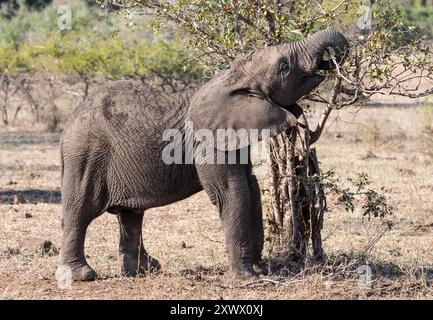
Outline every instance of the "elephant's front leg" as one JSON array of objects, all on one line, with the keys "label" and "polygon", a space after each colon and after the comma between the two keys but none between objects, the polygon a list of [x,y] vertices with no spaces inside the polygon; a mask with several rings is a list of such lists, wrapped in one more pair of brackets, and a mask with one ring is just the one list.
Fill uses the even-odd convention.
[{"label": "elephant's front leg", "polygon": [[139,212],[134,210],[129,210],[123,209],[117,211],[117,213],[120,229],[119,255],[121,266],[121,271],[123,275],[130,276],[135,276],[138,274],[143,274],[147,271],[158,270],[160,267],[159,262],[155,259],[150,257],[145,250],[142,241],[142,230],[143,212]]},{"label": "elephant's front leg", "polygon": [[221,218],[225,235],[226,244],[228,251],[231,270],[238,276],[242,278],[246,278],[257,275],[253,268],[256,253],[255,241],[251,226],[252,216],[251,218],[252,208],[248,192],[243,192],[238,189],[237,192],[231,192],[231,194],[226,201],[227,203],[222,205],[221,212]]},{"label": "elephant's front leg", "polygon": [[250,188],[247,177],[246,165],[205,165],[198,168],[199,176],[204,188],[210,197],[213,203],[218,206],[225,235],[226,245],[228,252],[231,271],[237,276],[242,278],[246,278],[257,275],[253,268],[253,263],[256,255],[255,250],[255,244],[252,226],[253,217],[252,202]]},{"label": "elephant's front leg", "polygon": [[262,254],[264,243],[264,237],[263,218],[262,214],[261,193],[260,188],[258,182],[256,178],[252,173],[251,167],[248,174],[251,196],[251,203],[252,209],[251,220],[253,239],[253,263],[255,271],[261,274],[267,274],[268,270],[265,264],[262,260]]}]

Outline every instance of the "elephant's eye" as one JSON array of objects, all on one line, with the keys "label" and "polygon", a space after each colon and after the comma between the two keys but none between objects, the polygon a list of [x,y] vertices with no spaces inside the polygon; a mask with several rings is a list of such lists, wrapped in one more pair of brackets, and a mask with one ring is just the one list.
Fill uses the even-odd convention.
[{"label": "elephant's eye", "polygon": [[279,64],[279,73],[281,73],[285,74],[289,73],[290,69],[290,66],[288,62],[286,61],[284,61]]}]

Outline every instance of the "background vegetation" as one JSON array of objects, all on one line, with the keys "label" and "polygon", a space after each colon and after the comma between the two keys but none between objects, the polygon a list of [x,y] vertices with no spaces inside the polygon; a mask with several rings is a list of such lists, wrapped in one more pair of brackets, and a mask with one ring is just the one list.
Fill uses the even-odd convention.
[{"label": "background vegetation", "polygon": [[[166,33],[156,37],[154,31],[159,27],[156,20],[149,22],[144,16],[135,16],[127,22],[121,15],[105,14],[91,1],[77,0],[67,1],[72,10],[72,20],[71,29],[60,30],[58,23],[59,15],[58,6],[48,5],[51,1],[47,0],[0,0],[0,72],[21,73],[34,73],[45,72],[85,77],[101,76],[116,79],[123,77],[141,78],[155,74],[166,75],[174,75],[175,79],[186,78],[185,82],[194,80],[201,72],[200,60],[193,57],[187,49],[181,37],[169,37]],[[419,25],[433,32],[433,2],[429,0],[397,0],[394,6],[402,11],[406,25]],[[236,38],[236,33],[229,30],[220,30],[220,37],[229,36],[225,50],[234,49],[228,57],[235,58],[240,42],[245,50],[251,50],[259,39],[254,39],[259,33],[250,33]],[[312,22],[307,19],[301,27],[305,30],[322,28],[329,20],[316,21]],[[278,41],[291,40],[299,38],[299,34],[287,32],[283,34],[270,34],[269,37],[278,37]],[[210,18],[207,9],[216,9],[202,6],[202,18]],[[293,24],[293,20],[278,22],[282,25],[286,22]],[[359,14],[358,9],[353,8],[353,14]],[[257,25],[258,30],[267,26],[263,25]],[[214,27],[210,21],[209,28]],[[206,42],[200,45],[206,46]]]},{"label": "background vegetation", "polygon": [[408,24],[421,26],[427,29],[433,35],[433,0],[396,0],[396,7],[400,9]]},{"label": "background vegetation", "polygon": [[[0,102],[3,126],[17,120],[22,109],[27,107],[32,109],[36,122],[45,121],[49,130],[56,130],[65,117],[58,115],[58,109],[55,105],[61,96],[68,92],[77,97],[86,98],[93,84],[123,78],[135,79],[155,85],[167,91],[178,91],[193,85],[202,75],[200,61],[192,59],[181,38],[173,40],[161,35],[157,35],[152,32],[146,18],[141,15],[127,21],[120,15],[111,15],[95,6],[89,6],[86,1],[75,0],[66,2],[71,9],[71,24],[62,30],[58,23],[63,13],[55,5],[39,6],[29,6],[23,1],[1,3],[2,12],[0,18]],[[46,95],[41,95],[40,86],[44,84]],[[46,107],[44,101],[49,101]]]},{"label": "background vegetation", "polygon": [[[0,0],[0,110],[2,125],[18,124],[22,109],[26,108],[32,111],[35,123],[46,122],[46,129],[55,131],[65,118],[62,114],[52,115],[53,111],[59,113],[56,103],[66,92],[71,98],[86,97],[94,84],[121,78],[134,78],[157,86],[167,91],[177,91],[195,85],[205,76],[210,76],[239,54],[260,45],[301,38],[303,32],[311,32],[328,24],[335,16],[317,16],[317,12],[305,16],[305,19],[291,19],[289,15],[277,23],[278,28],[268,33],[267,38],[261,38],[267,27],[266,15],[255,27],[257,32],[245,32],[248,22],[239,21],[240,25],[234,25],[227,20],[225,29],[215,30],[214,37],[201,39],[199,46],[193,44],[190,37],[183,32],[192,29],[183,21],[183,30],[176,27],[163,28],[163,21],[128,12],[126,17],[119,13],[119,6],[106,3],[104,10],[94,1],[77,0],[65,1],[36,0]],[[415,23],[425,27],[432,32],[433,1],[412,0],[409,7],[406,1],[395,1],[395,7],[401,10],[407,24]],[[212,15],[217,7],[204,1],[196,17],[202,26],[213,27],[224,22],[219,20],[225,15]],[[63,3],[71,7],[71,24],[63,29],[59,24],[59,19],[64,13],[58,9]],[[352,23],[359,14],[358,6],[344,10],[345,15],[340,17]],[[198,48],[219,49],[211,59]],[[241,6],[237,9],[241,15],[248,16],[252,7]],[[287,26],[302,32],[288,32],[280,27]],[[34,88],[45,84],[44,95]],[[291,16],[306,15],[301,12],[294,12]],[[221,7],[222,12],[233,9]],[[66,83],[68,89],[62,90]]]},{"label": "background vegetation", "polygon": [[173,41],[150,33],[145,17],[138,17],[127,27],[121,16],[104,15],[94,7],[89,7],[85,1],[74,0],[67,3],[71,6],[72,20],[71,27],[63,30],[59,28],[58,21],[61,14],[56,6],[47,6],[40,10],[23,5],[18,8],[11,17],[3,16],[0,20],[0,72],[23,73],[43,73],[60,74],[84,77],[90,77],[101,76],[116,79],[123,77],[130,77],[139,79],[154,74],[169,75],[175,79],[184,78],[185,83],[190,75],[193,80],[198,74],[197,65],[189,61],[189,57],[180,40]]}]

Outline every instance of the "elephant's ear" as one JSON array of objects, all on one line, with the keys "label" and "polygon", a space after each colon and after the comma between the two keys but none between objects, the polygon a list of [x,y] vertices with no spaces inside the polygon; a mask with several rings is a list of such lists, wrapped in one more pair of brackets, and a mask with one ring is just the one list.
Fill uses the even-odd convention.
[{"label": "elephant's ear", "polygon": [[[192,122],[195,132],[200,129],[209,129],[214,134],[215,148],[222,150],[231,150],[243,148],[250,144],[258,141],[267,136],[273,136],[282,131],[291,128],[297,124],[297,118],[302,114],[302,109],[297,105],[284,109],[268,100],[259,96],[253,95],[246,90],[241,90],[231,91],[219,83],[201,88],[192,98],[189,111],[189,118]],[[233,133],[233,129],[236,134],[236,138],[235,142],[224,137],[224,133]],[[220,141],[223,137],[224,142]]]}]

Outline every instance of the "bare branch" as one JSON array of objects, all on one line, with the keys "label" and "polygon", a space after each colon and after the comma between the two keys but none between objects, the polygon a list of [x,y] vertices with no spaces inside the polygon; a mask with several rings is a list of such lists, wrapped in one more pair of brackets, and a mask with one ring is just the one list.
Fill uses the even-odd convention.
[{"label": "bare branch", "polygon": [[310,144],[313,144],[319,140],[322,133],[327,120],[333,109],[336,102],[338,96],[341,91],[342,80],[341,78],[337,78],[333,87],[331,94],[330,100],[321,117],[319,120],[315,130],[311,133]]}]

